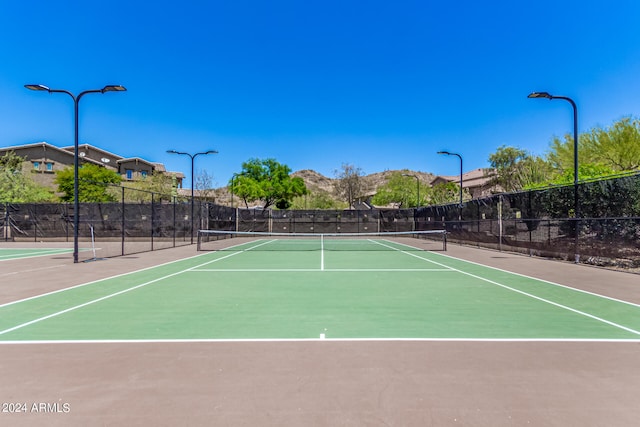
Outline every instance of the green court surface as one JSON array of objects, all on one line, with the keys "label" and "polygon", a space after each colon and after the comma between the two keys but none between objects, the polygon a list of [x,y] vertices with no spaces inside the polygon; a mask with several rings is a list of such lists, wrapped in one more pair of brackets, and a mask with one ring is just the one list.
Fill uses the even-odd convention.
[{"label": "green court surface", "polygon": [[42,256],[48,256],[58,254],[64,254],[71,253],[73,249],[63,248],[0,248],[0,262],[14,259],[25,258],[37,257]]},{"label": "green court surface", "polygon": [[356,246],[346,250],[313,244],[284,248],[277,240],[264,240],[247,242],[225,250],[201,253],[197,256],[124,275],[117,276],[0,306],[0,342],[101,340],[226,340],[373,339],[540,340],[640,340],[640,306],[453,258],[442,251],[424,251],[395,241],[370,239],[367,247]]}]

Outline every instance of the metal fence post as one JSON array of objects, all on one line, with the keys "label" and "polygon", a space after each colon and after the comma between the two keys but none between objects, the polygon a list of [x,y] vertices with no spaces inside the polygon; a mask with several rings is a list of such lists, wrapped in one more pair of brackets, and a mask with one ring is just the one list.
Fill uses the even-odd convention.
[{"label": "metal fence post", "polygon": [[125,187],[122,187],[121,194],[122,213],[121,224],[121,255],[124,256],[125,252],[125,205]]},{"label": "metal fence post", "polygon": [[155,250],[154,249],[154,231],[155,203],[154,194],[155,193],[151,192],[151,227],[150,231],[151,245],[151,251]]}]

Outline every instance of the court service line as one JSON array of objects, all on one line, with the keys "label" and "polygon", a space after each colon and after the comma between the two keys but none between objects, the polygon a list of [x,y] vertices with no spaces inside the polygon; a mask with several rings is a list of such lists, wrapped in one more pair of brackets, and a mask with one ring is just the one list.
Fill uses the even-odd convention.
[{"label": "court service line", "polygon": [[254,246],[252,246],[246,249],[243,249],[242,252],[249,251],[253,250],[254,249],[277,241],[277,239],[274,239],[270,240],[262,242],[261,243]]},{"label": "court service line", "polygon": [[582,338],[462,338],[410,338],[326,338],[229,338],[157,339],[131,339],[95,340],[24,340],[0,341],[0,345],[45,345],[68,344],[153,344],[162,343],[171,344],[194,343],[286,343],[325,342],[434,342],[471,343],[595,343],[636,344],[640,343],[640,339],[604,339]]},{"label": "court service line", "polygon": [[[408,255],[446,267],[463,274],[512,291],[529,297],[549,304],[575,313],[604,323],[637,335],[640,335],[640,331],[635,330],[616,323],[571,307],[534,295],[497,282],[480,276],[451,267],[445,265],[434,261],[423,258],[409,252],[396,249],[396,250]],[[395,249],[391,246],[378,243],[384,246]]]},{"label": "court service line", "polygon": [[[421,260],[429,262],[435,264],[448,270],[457,271],[444,264],[433,261],[427,258],[421,257],[415,254],[401,249],[375,240],[371,240],[371,242],[404,254],[412,256]],[[401,243],[392,242],[387,240],[383,240],[391,243],[398,244],[404,246],[414,249],[416,249],[419,251],[424,252],[424,250],[417,248],[413,246]]]},{"label": "court service line", "polygon": [[81,304],[35,319],[10,328],[0,331],[0,335],[2,335],[13,331],[66,313],[94,304],[129,292],[149,285],[186,272],[199,267],[205,265],[240,254],[241,252],[235,252],[228,255],[193,267],[169,274],[123,290],[97,298]]}]

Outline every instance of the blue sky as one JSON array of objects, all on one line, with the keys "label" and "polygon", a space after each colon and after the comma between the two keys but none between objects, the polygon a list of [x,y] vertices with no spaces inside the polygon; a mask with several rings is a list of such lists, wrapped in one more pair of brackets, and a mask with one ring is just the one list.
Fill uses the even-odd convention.
[{"label": "blue sky", "polygon": [[567,102],[526,99],[533,90],[574,98],[578,106],[580,132],[609,125],[623,117],[640,115],[640,3],[634,0],[443,1],[256,0],[212,1],[17,1],[0,0],[0,147],[42,141],[61,146],[73,145],[73,102],[67,95],[28,91],[22,85],[34,82],[76,93],[110,84],[123,84],[128,92],[86,95],[80,103],[80,141],[129,157],[139,156],[190,175],[190,159],[165,153],[168,148],[194,153],[215,148],[220,154],[196,158],[196,171],[206,170],[220,187],[250,158],[274,158],[294,170],[313,169],[331,178],[344,162],[353,164],[368,174],[393,169],[409,169],[453,176],[459,172],[458,158],[436,155],[440,149],[462,154],[465,171],[488,166],[487,159],[501,145],[517,146],[539,156],[547,151],[552,137],[572,132],[572,109]]}]

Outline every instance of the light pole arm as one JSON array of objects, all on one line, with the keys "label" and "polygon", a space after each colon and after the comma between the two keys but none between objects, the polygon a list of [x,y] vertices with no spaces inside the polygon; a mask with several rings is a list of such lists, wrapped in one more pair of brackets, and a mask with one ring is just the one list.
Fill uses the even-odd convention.
[{"label": "light pole arm", "polygon": [[578,173],[578,136],[578,115],[577,106],[575,102],[571,98],[563,96],[551,96],[550,100],[551,99],[560,99],[565,100],[570,103],[573,109],[573,125],[574,147],[574,165],[576,166],[574,169],[574,185],[577,185],[579,180]]},{"label": "light pole arm", "polygon": [[448,151],[440,151],[436,154],[452,155],[456,156],[459,158],[460,162],[460,182],[459,187],[460,185],[459,194],[459,217],[460,221],[462,219],[463,197],[463,192],[462,188],[463,184],[463,160],[461,155],[457,153],[453,153]]},{"label": "light pole arm", "polygon": [[460,201],[459,200],[460,206],[461,210],[462,209],[463,203],[463,160],[461,155],[456,153],[452,153],[452,155],[454,155],[458,157],[460,161],[460,197],[459,195]]},{"label": "light pole arm", "polygon": [[558,99],[564,100],[570,103],[573,109],[573,128],[574,150],[574,216],[577,221],[575,233],[575,241],[574,245],[575,253],[575,264],[579,263],[579,229],[580,207],[578,188],[579,177],[578,148],[578,113],[576,103],[571,98],[563,96],[556,96],[552,95],[547,92],[534,92],[527,96],[530,98],[546,98],[550,100]]},{"label": "light pole arm", "polygon": [[209,150],[205,152],[201,152],[192,154],[186,152],[182,152],[174,150],[167,150],[167,153],[173,154],[184,155],[189,156],[191,160],[191,218],[191,244],[193,244],[194,220],[194,166],[195,158],[199,155],[217,154],[219,152],[215,150]]}]

